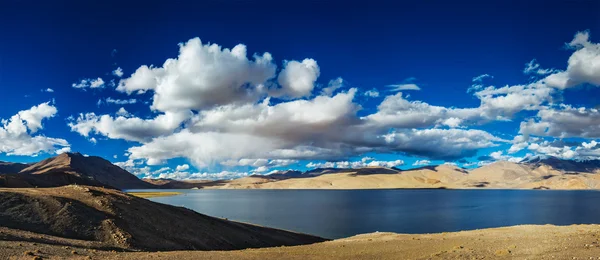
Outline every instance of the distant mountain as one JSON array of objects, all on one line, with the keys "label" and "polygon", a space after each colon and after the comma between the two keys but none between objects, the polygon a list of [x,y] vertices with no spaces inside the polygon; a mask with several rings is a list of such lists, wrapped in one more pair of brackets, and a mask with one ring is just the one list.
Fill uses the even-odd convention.
[{"label": "distant mountain", "polygon": [[16,163],[6,162],[0,161],[0,174],[15,174],[28,167],[31,164]]},{"label": "distant mountain", "polygon": [[150,184],[155,186],[155,188],[162,189],[188,189],[201,188],[207,185],[211,186],[223,181],[200,180],[178,180],[162,178],[158,179],[144,178],[143,181]]},{"label": "distant mountain", "polygon": [[554,157],[536,157],[522,162],[522,164],[533,165],[531,166],[539,167],[545,165],[557,170],[568,172],[588,172],[592,173],[600,171],[600,160],[585,160],[581,161],[573,160],[567,160],[561,159]]},{"label": "distant mountain", "polygon": [[79,153],[63,153],[63,154],[38,162],[23,169],[16,174],[6,175],[0,175],[0,186],[9,187],[54,187],[75,184],[94,186],[102,186],[120,189],[153,188],[154,186],[145,182],[123,169],[100,157],[92,156],[86,157]]},{"label": "distant mountain", "polygon": [[444,188],[465,189],[488,188],[531,189],[600,189],[600,167],[599,161],[578,161],[562,160],[555,158],[542,158],[519,163],[504,161],[500,161],[473,169],[468,170],[452,165],[427,166],[408,170],[401,170],[393,168],[375,167],[369,167],[353,169],[341,168],[320,168],[304,172],[292,171],[277,172],[266,176],[256,175],[235,180],[205,183],[202,188],[209,189],[389,189],[412,188]]}]

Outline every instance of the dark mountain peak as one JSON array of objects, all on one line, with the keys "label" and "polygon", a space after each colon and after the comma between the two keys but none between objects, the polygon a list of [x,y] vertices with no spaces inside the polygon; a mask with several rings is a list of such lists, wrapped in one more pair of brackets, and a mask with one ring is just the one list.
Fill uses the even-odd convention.
[{"label": "dark mountain peak", "polygon": [[556,157],[550,156],[537,156],[520,163],[530,165],[535,167],[548,166],[554,169],[563,171],[572,172],[594,172],[600,169],[600,160],[577,160],[561,159]]},{"label": "dark mountain peak", "polygon": [[[120,189],[133,188],[150,188],[151,185],[141,180],[127,171],[113,164],[109,161],[101,157],[93,156],[85,156],[80,153],[64,153],[54,157],[46,159],[30,166],[22,170],[19,174],[35,175],[37,179],[43,179],[44,183],[34,186],[59,186],[76,183],[97,186],[103,186],[112,187]],[[53,178],[57,181],[56,183]]]},{"label": "dark mountain peak", "polygon": [[0,174],[15,174],[28,167],[30,164],[19,163],[15,163],[9,162],[0,161]]}]

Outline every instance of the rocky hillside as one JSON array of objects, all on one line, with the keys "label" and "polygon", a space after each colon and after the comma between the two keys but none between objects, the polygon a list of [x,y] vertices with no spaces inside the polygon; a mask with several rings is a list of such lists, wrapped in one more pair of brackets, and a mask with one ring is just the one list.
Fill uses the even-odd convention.
[{"label": "rocky hillside", "polygon": [[57,188],[33,189],[0,189],[0,226],[6,227],[17,232],[32,232],[41,235],[27,235],[28,239],[44,238],[44,235],[74,240],[81,245],[98,248],[118,248],[130,250],[226,250],[250,248],[299,245],[320,242],[326,240],[318,237],[234,222],[208,216],[183,208],[158,203],[126,194],[116,190],[97,187],[71,185]]}]

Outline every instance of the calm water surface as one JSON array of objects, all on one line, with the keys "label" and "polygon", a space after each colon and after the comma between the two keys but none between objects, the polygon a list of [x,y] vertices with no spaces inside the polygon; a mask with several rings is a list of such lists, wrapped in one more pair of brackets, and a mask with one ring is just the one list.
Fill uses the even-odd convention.
[{"label": "calm water surface", "polygon": [[375,232],[424,233],[466,230],[522,224],[554,224],[559,225],[600,223],[600,191],[496,190],[172,190],[185,193],[179,196],[152,198],[153,201],[189,208],[204,214],[271,227],[312,234],[329,238],[341,238],[363,233]]}]

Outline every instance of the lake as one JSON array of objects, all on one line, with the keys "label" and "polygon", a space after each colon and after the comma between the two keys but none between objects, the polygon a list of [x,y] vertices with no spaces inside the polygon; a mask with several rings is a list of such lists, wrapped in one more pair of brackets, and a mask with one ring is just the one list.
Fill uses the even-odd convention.
[{"label": "lake", "polygon": [[[151,198],[152,201],[185,207],[207,215],[271,227],[316,235],[328,238],[338,238],[373,232],[426,233],[467,230],[525,224],[554,224],[559,225],[600,223],[600,192],[596,191],[511,190],[433,190],[417,189],[415,190],[171,190],[185,193],[179,196]],[[139,191],[172,191],[170,190],[135,190]]]}]

